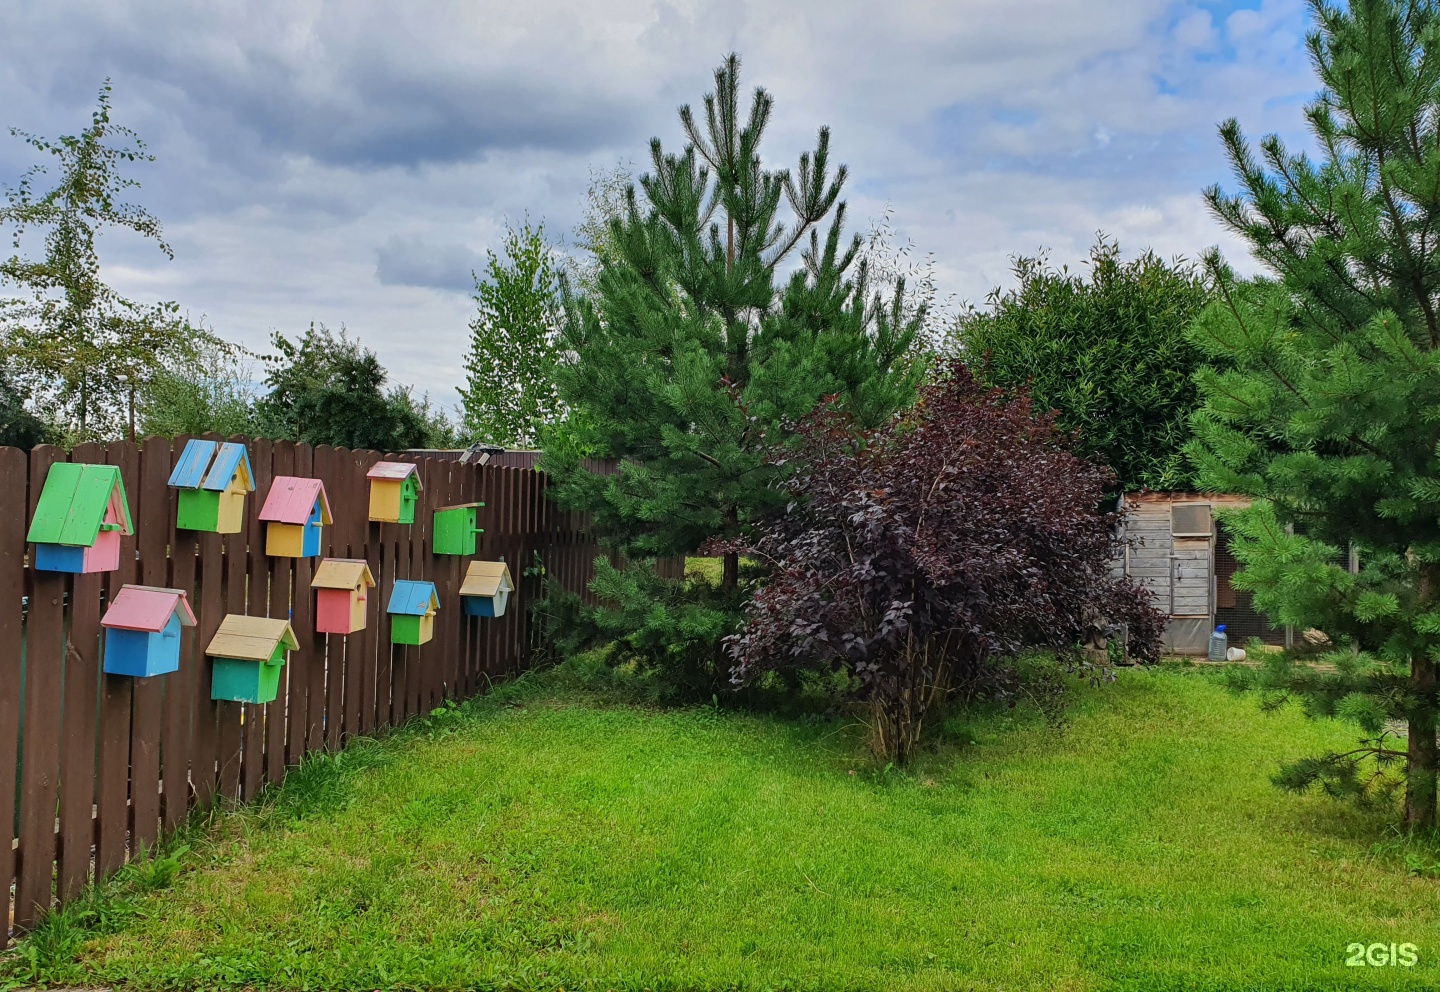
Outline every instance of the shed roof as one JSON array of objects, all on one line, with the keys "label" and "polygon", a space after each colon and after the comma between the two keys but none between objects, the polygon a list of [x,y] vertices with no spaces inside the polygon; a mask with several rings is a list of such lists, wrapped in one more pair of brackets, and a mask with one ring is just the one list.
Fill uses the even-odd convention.
[{"label": "shed roof", "polygon": [[467,568],[466,574],[459,591],[460,596],[473,596],[494,597],[502,590],[513,591],[514,584],[506,562],[472,561]]},{"label": "shed roof", "polygon": [[329,525],[333,520],[323,484],[319,479],[284,476],[276,476],[260,513],[260,521],[302,525],[306,523],[318,500],[321,510],[321,522]]},{"label": "shed roof", "polygon": [[372,587],[376,584],[366,560],[330,558],[322,560],[315,572],[311,584],[311,588],[320,588],[353,590],[363,582],[365,586]]},{"label": "shed roof", "polygon": [[282,644],[289,650],[298,649],[298,642],[288,620],[230,614],[225,617],[206,649],[207,656],[264,662],[269,660],[278,645]]},{"label": "shed roof", "polygon": [[162,631],[178,612],[182,626],[195,626],[196,619],[188,603],[186,592],[178,589],[127,584],[121,588],[109,605],[101,621],[104,627],[149,632]]},{"label": "shed roof", "polygon": [[415,481],[416,487],[420,488],[420,481],[418,475],[418,467],[415,463],[382,461],[375,464],[367,473],[367,478],[372,480],[401,481],[412,475],[416,476]]},{"label": "shed roof", "polygon": [[1235,494],[1219,493],[1202,493],[1178,491],[1159,491],[1147,490],[1145,491],[1124,493],[1122,498],[1125,503],[1132,504],[1162,503],[1167,504],[1174,502],[1209,502],[1217,504],[1237,505],[1250,503],[1250,497]]},{"label": "shed roof", "polygon": [[245,445],[234,442],[220,442],[198,439],[188,441],[169,479],[169,486],[186,489],[205,489],[211,491],[224,491],[239,471],[247,491],[254,491],[253,475]]},{"label": "shed roof", "polygon": [[439,605],[435,584],[427,581],[407,580],[396,580],[387,608],[387,613],[396,614],[422,616],[437,609]]},{"label": "shed roof", "polygon": [[27,537],[27,541],[88,547],[94,544],[103,523],[111,517],[124,535],[134,533],[120,469],[112,465],[95,465],[60,462],[52,465],[48,471]]},{"label": "shed roof", "polygon": [[472,502],[470,503],[454,504],[437,508],[435,512],[439,513],[443,513],[455,510],[459,510],[483,507],[485,504],[482,502]]}]

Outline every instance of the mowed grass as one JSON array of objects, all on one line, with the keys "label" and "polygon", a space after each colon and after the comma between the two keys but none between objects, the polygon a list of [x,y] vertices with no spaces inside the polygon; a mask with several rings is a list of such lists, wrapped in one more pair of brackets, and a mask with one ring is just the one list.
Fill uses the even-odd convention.
[{"label": "mowed grass", "polygon": [[[45,982],[146,988],[929,989],[1323,989],[1440,987],[1440,880],[1410,875],[1396,856],[1371,854],[1384,826],[1322,798],[1281,795],[1267,781],[1279,761],[1353,740],[1348,729],[1288,712],[1262,715],[1254,700],[1227,695],[1209,671],[1124,671],[1115,685],[1078,689],[1069,727],[1058,735],[1022,708],[952,721],[941,747],[906,775],[868,764],[857,727],[713,710],[652,711],[604,700],[567,686],[566,672],[526,679],[428,727],[309,766],[263,808],[221,817],[196,838],[173,887],[141,896],[44,974]],[[1345,967],[1348,943],[1417,943],[1417,967]]]}]

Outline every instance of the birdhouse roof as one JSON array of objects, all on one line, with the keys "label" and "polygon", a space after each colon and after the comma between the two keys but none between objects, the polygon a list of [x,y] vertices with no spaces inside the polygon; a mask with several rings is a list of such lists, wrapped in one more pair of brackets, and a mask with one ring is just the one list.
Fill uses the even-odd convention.
[{"label": "birdhouse roof", "polygon": [[314,574],[311,584],[311,588],[355,590],[363,582],[366,587],[373,587],[376,583],[366,561],[355,559],[340,559],[323,559]]},{"label": "birdhouse roof", "polygon": [[322,482],[317,479],[286,476],[276,476],[260,513],[260,521],[304,525],[318,502],[321,510],[321,522],[326,525],[333,522],[327,496]]},{"label": "birdhouse roof", "polygon": [[269,660],[279,644],[290,650],[298,649],[298,642],[288,620],[230,614],[225,617],[206,649],[207,656],[264,662]]},{"label": "birdhouse roof", "polygon": [[419,616],[423,616],[439,608],[435,584],[427,581],[397,580],[393,589],[387,608],[387,613]]},{"label": "birdhouse roof", "polygon": [[147,632],[158,632],[164,629],[178,612],[182,626],[195,626],[196,619],[188,603],[186,592],[177,589],[127,584],[121,588],[109,605],[101,621],[104,627]]},{"label": "birdhouse roof", "polygon": [[254,490],[253,474],[245,445],[238,443],[193,439],[187,442],[169,479],[169,486],[184,489],[204,489],[210,491],[225,491],[238,474],[247,492]]},{"label": "birdhouse roof", "polygon": [[53,464],[48,471],[27,537],[32,542],[89,547],[93,545],[103,524],[115,524],[123,535],[134,533],[120,469],[116,466],[63,463]]},{"label": "birdhouse roof", "polygon": [[440,513],[444,513],[452,511],[476,508],[484,506],[484,503],[478,502],[471,502],[473,503],[457,504],[438,508],[435,512]]},{"label": "birdhouse roof", "polygon": [[382,461],[375,464],[367,473],[367,478],[372,480],[400,482],[414,475],[414,482],[417,489],[421,488],[418,472],[418,467],[415,463]]},{"label": "birdhouse roof", "polygon": [[459,591],[461,596],[495,597],[501,591],[514,591],[513,579],[505,562],[472,561],[468,566],[464,580]]}]

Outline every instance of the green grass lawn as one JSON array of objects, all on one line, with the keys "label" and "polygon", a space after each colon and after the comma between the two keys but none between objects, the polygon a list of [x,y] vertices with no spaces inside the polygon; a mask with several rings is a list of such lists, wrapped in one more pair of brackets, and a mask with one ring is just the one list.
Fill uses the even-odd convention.
[{"label": "green grass lawn", "polygon": [[[86,934],[52,926],[33,946],[47,982],[148,988],[889,989],[1333,989],[1440,987],[1440,880],[1407,873],[1402,852],[1380,845],[1384,825],[1322,798],[1281,795],[1267,782],[1278,761],[1352,740],[1341,725],[1308,722],[1296,711],[1262,715],[1253,699],[1230,697],[1207,671],[1124,671],[1116,685],[1078,689],[1070,726],[1059,735],[1023,709],[952,721],[940,748],[903,776],[867,763],[856,727],[702,709],[650,712],[570,689],[566,671],[525,679],[431,725],[309,765],[262,808],[223,816],[193,836],[172,886],[145,894],[144,870],[96,900],[106,919]],[[1347,944],[1394,941],[1419,944],[1419,966],[1346,968]]]}]

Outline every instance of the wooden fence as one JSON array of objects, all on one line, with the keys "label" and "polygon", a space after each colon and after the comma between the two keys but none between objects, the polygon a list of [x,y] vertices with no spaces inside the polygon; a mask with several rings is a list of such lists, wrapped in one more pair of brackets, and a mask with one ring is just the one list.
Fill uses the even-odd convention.
[{"label": "wooden fence", "polygon": [[[176,493],[166,484],[184,439],[151,438],[141,444],[78,445],[67,460],[120,466],[134,517],[135,534],[124,539],[118,572],[74,576],[28,568],[26,533],[46,472],[66,452],[45,445],[28,454],[0,447],[0,778],[0,794],[15,797],[9,843],[0,844],[0,876],[11,895],[11,932],[31,926],[49,908],[76,896],[90,880],[107,875],[198,806],[251,798],[312,750],[337,748],[353,735],[371,735],[441,703],[483,692],[490,678],[524,669],[536,642],[526,610],[540,592],[539,570],[573,591],[586,587],[598,552],[578,515],[560,511],[545,497],[546,476],[521,468],[465,465],[436,457],[394,458],[418,462],[423,489],[413,526],[369,523],[367,471],[380,454],[263,440],[247,441],[257,489],[246,500],[246,530],[237,536],[176,531]],[[329,494],[335,525],[324,528],[323,556],[367,559],[376,580],[365,630],[347,636],[314,634],[312,578],[315,559],[268,558],[258,511],[274,476],[319,477]],[[126,582],[185,589],[199,623],[183,632],[180,670],[148,679],[106,675],[100,657],[102,605]],[[285,665],[278,699],[264,706],[210,700],[211,666],[203,650],[226,613],[290,618],[301,645]],[[478,558],[507,561],[518,586],[511,610],[500,619],[464,618],[457,592],[468,559],[431,554],[430,530],[435,507],[481,501]],[[435,581],[441,602],[433,641],[419,647],[391,646],[385,605],[396,578]]]}]

